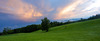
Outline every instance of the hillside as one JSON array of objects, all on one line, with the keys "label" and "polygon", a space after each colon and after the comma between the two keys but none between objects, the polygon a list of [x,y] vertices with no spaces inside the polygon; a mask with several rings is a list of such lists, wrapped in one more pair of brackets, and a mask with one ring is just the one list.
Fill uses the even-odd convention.
[{"label": "hillside", "polygon": [[64,25],[51,28],[49,32],[43,32],[40,30],[35,32],[29,33],[21,33],[8,35],[0,36],[0,41],[100,41],[99,37],[100,39],[100,19],[95,19],[97,20],[92,20],[88,21],[75,23]]}]

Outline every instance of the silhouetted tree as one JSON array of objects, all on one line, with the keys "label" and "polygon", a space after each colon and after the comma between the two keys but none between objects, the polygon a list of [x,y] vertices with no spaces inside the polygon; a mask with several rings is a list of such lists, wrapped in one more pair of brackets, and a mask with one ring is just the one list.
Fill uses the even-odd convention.
[{"label": "silhouetted tree", "polygon": [[4,34],[8,34],[12,33],[11,28],[7,27],[8,28],[4,28],[3,33]]},{"label": "silhouetted tree", "polygon": [[100,14],[98,14],[89,18],[87,19],[90,20],[96,19],[100,18]]},{"label": "silhouetted tree", "polygon": [[50,22],[51,27],[63,25],[65,23],[61,22],[53,21],[55,22]]},{"label": "silhouetted tree", "polygon": [[41,26],[42,25],[31,24],[33,25],[28,25],[28,26],[16,29],[14,29],[14,33],[27,33],[39,30]]},{"label": "silhouetted tree", "polygon": [[41,19],[42,23],[41,22],[42,30],[43,31],[44,31],[48,32],[50,25],[50,23],[49,18],[48,20],[46,16],[44,19]]},{"label": "silhouetted tree", "polygon": [[0,35],[2,35],[2,32],[0,32]]}]

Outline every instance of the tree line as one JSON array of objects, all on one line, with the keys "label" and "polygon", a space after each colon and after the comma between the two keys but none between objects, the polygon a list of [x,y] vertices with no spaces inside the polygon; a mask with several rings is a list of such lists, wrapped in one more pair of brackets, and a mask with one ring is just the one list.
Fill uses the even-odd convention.
[{"label": "tree line", "polygon": [[12,29],[8,27],[6,29],[5,27],[2,33],[0,33],[0,35],[4,35],[17,33],[26,33],[33,32],[39,30],[41,30],[47,32],[49,31],[49,28],[62,25],[67,24],[78,22],[80,22],[90,20],[96,19],[100,18],[100,14],[99,14],[95,16],[93,16],[87,19],[83,19],[81,18],[80,20],[76,21],[70,21],[70,20],[66,22],[58,22],[56,21],[50,22],[50,20],[45,17],[44,19],[41,19],[42,23],[40,24],[36,24],[28,25],[25,27],[18,28],[16,29]]},{"label": "tree line", "polygon": [[44,19],[41,19],[42,23],[40,24],[36,24],[28,25],[25,27],[18,28],[16,29],[12,29],[8,27],[6,29],[5,27],[2,33],[0,33],[0,35],[4,35],[17,33],[26,33],[33,32],[39,30],[41,30],[47,32],[49,31],[49,28],[56,26],[62,25],[64,23],[55,21],[54,22],[50,22],[50,20],[45,17]]}]

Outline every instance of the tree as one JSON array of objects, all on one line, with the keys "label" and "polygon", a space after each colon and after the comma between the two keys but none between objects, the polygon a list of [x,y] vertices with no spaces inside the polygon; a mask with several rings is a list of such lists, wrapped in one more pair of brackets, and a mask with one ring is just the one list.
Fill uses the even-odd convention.
[{"label": "tree", "polygon": [[0,35],[2,35],[2,32],[0,32]]},{"label": "tree", "polygon": [[7,27],[8,28],[4,28],[3,33],[3,34],[7,34],[12,33],[11,30],[11,28]]},{"label": "tree", "polygon": [[49,18],[48,20],[46,16],[44,19],[41,19],[42,23],[41,22],[42,29],[41,27],[42,31],[44,31],[48,32],[50,25],[50,21]]}]

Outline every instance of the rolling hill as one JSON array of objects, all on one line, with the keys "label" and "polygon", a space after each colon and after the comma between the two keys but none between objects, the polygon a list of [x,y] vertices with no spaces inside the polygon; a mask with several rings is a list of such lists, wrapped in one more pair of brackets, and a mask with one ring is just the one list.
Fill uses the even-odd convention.
[{"label": "rolling hill", "polygon": [[0,41],[100,41],[100,19],[94,19],[96,20],[92,20],[81,22],[80,22],[69,24],[64,25],[51,28],[50,28],[49,32],[43,32],[40,30],[35,32],[29,33],[24,33],[12,34],[8,35],[0,36]]}]

